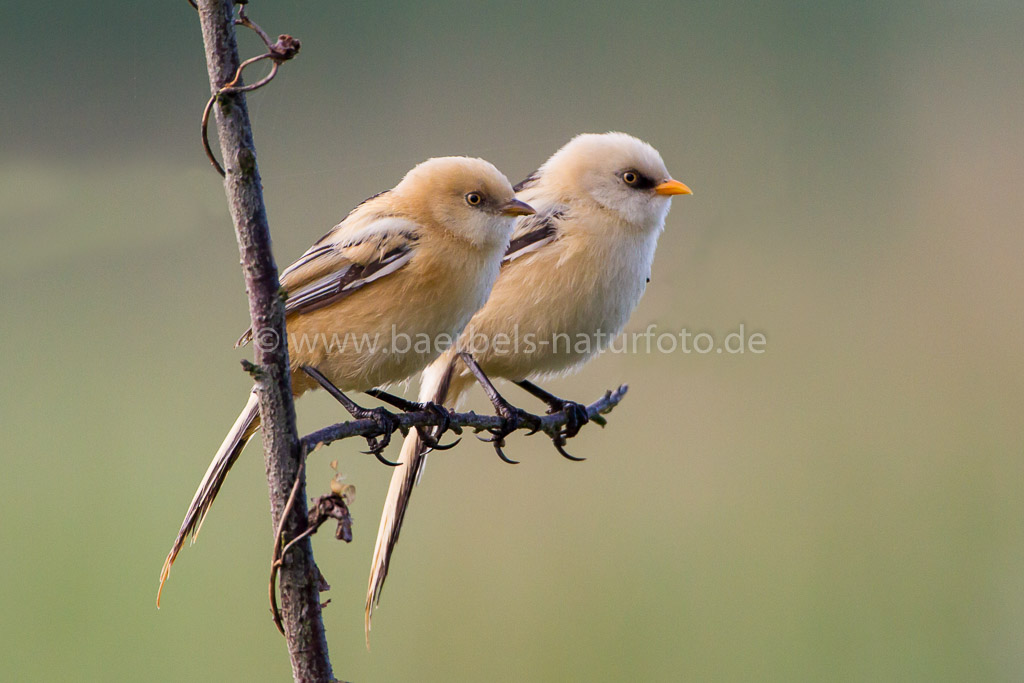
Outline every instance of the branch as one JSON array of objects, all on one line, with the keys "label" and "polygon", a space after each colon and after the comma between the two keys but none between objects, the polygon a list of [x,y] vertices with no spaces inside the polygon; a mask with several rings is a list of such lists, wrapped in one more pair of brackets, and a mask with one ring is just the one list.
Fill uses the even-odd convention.
[{"label": "branch", "polygon": [[[306,529],[287,544],[283,543],[282,531],[279,527],[275,538],[269,585],[269,596],[272,615],[279,630],[283,628],[276,596],[277,575],[288,553],[299,541],[307,541],[329,518],[339,521],[335,537],[348,543],[352,540],[351,523],[348,507],[355,488],[332,481],[332,494],[319,497],[309,515]],[[404,412],[393,416],[392,428],[407,433],[410,429],[442,426],[461,434],[466,427],[476,432],[504,429],[505,419],[496,415],[478,415],[474,413],[449,413],[446,420],[436,411],[424,410]],[[367,418],[332,425],[305,436],[300,442],[302,457],[300,469],[304,469],[306,456],[319,448],[335,441],[353,437],[371,438],[383,435],[381,422]],[[516,427],[531,434],[541,432],[550,436],[561,454],[566,455],[561,447],[570,418],[565,412],[559,411],[543,417],[524,413],[530,419]],[[605,426],[604,416],[620,403],[628,389],[628,385],[621,385],[615,390],[606,392],[604,396],[585,408],[589,421]],[[287,500],[288,510],[296,503],[299,482],[298,478]]]},{"label": "branch", "polygon": [[[281,529],[289,539],[300,535],[308,525],[304,481],[299,478],[300,453],[290,381],[283,302],[279,295],[280,285],[271,249],[270,234],[245,96],[240,81],[240,61],[236,43],[232,0],[199,0],[199,10],[211,91],[216,101],[214,107],[225,171],[224,187],[239,246],[253,330],[258,332],[254,349],[264,451],[274,529]],[[308,537],[295,545],[280,567],[283,620],[295,682],[334,682],[321,615],[318,575]],[[298,493],[287,517],[281,520],[294,484]]]},{"label": "branch", "polygon": [[[361,419],[328,426],[305,436],[301,440],[302,448],[307,452],[311,452],[317,448],[345,438],[380,436],[380,424],[371,419]],[[449,428],[459,434],[465,427],[476,432],[499,429],[504,425],[504,419],[496,415],[479,415],[474,412],[464,413],[451,413]],[[606,414],[619,404],[629,388],[621,384],[615,391],[609,391],[601,398],[586,407],[588,418],[604,427],[605,421],[602,415]],[[398,413],[394,416],[399,430],[404,432],[416,427],[440,426],[442,419],[437,413],[428,411]],[[564,413],[559,412],[544,416],[536,416],[542,432],[553,438],[558,435],[567,424],[568,418]],[[519,426],[519,431],[532,431],[532,425],[525,423]]]},{"label": "branch", "polygon": [[[269,584],[269,597],[272,616],[279,631],[284,634],[281,613],[277,602],[276,579],[279,571],[289,550],[318,531],[321,525],[330,519],[339,521],[335,537],[348,543],[352,541],[352,522],[348,507],[354,495],[354,486],[341,484],[337,477],[332,482],[332,493],[315,499],[313,508],[309,513],[306,530],[286,544],[283,543],[282,531],[279,527],[275,537]],[[321,592],[331,589],[321,574],[317,574]],[[286,509],[290,509],[294,503],[297,490],[297,485],[290,495]],[[300,467],[304,468],[307,453],[304,451],[303,460]],[[322,605],[329,604],[330,599]]]}]

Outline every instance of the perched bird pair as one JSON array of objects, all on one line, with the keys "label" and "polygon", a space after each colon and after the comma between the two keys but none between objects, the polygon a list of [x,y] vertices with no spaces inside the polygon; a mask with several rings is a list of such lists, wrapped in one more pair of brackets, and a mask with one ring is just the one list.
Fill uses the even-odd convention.
[{"label": "perched bird pair", "polygon": [[[316,386],[315,374],[344,391],[368,391],[407,378],[425,367],[420,392],[421,405],[455,404],[476,377],[487,383],[487,376],[510,379],[570,418],[563,439],[572,436],[587,417],[580,405],[552,396],[529,380],[577,369],[623,327],[644,290],[672,195],[691,193],[685,185],[671,179],[657,150],[626,133],[577,136],[514,189],[500,172],[484,160],[453,157],[428,160],[410,171],[396,187],[362,203],[282,274],[281,283],[288,294],[286,309],[293,392],[297,396]],[[437,435],[413,431],[406,439],[388,492],[375,549],[366,606],[367,640],[373,606],[377,603],[412,490]],[[160,590],[184,541],[197,533],[231,466],[259,425],[257,401],[253,394],[216,454],[193,499],[161,573]],[[457,343],[438,357],[435,345],[413,345],[402,353],[385,353],[355,340],[392,339],[397,332],[410,338],[457,339]],[[470,348],[469,339],[530,335],[540,343],[560,335],[594,337],[590,345],[486,345],[483,349]],[[490,387],[490,395],[508,427],[495,436],[499,455],[502,436],[515,427],[518,414]],[[253,338],[250,330],[238,342]]]}]

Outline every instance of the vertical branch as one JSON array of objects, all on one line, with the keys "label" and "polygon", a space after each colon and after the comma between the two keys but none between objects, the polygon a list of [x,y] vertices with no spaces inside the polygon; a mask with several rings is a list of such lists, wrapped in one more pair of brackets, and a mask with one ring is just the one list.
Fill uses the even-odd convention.
[{"label": "vertical branch", "polygon": [[[291,390],[283,305],[277,270],[271,251],[271,241],[244,92],[230,92],[218,96],[214,109],[226,174],[224,185],[240,251],[254,336],[254,348],[265,459],[274,529],[281,525],[281,517],[299,471],[300,454]],[[308,536],[288,553],[280,569],[283,621],[295,681],[320,683],[334,680],[328,654],[319,598],[319,581]],[[239,63],[235,34],[232,0],[199,0],[199,10],[211,91],[216,93],[235,76]],[[295,538],[306,529],[307,508],[304,481],[300,481],[296,500],[282,526],[285,538]]]}]

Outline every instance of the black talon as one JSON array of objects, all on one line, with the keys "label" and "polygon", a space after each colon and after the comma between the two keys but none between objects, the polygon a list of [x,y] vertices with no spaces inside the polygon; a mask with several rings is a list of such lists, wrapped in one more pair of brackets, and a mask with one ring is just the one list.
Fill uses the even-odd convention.
[{"label": "black talon", "polygon": [[551,406],[548,412],[552,414],[560,411],[564,413],[567,421],[562,435],[567,439],[574,437],[578,434],[583,425],[587,424],[590,420],[585,406],[581,404],[571,401],[563,401],[561,406]]},{"label": "black talon", "polygon": [[499,458],[507,464],[519,464],[519,462],[510,458],[504,453],[505,437],[515,431],[524,418],[529,418],[528,414],[505,403],[496,409],[503,422],[501,427],[488,429],[489,437],[476,436],[479,440],[491,444]]},{"label": "black talon", "polygon": [[361,419],[371,419],[377,426],[380,431],[380,441],[376,435],[364,437],[367,441],[369,450],[363,453],[374,455],[382,463],[391,467],[397,467],[400,463],[390,461],[383,457],[383,452],[390,443],[392,433],[398,429],[398,421],[395,416],[383,408],[376,408],[371,410],[363,409],[365,414],[356,418]]},{"label": "black talon", "polygon": [[520,461],[513,460],[507,457],[504,453],[501,447],[495,442],[494,447],[496,452],[499,458],[505,463],[513,465],[520,464]]},{"label": "black talon", "polygon": [[502,399],[502,404],[496,404],[497,411],[503,422],[501,427],[487,430],[493,437],[481,440],[491,443],[500,459],[509,464],[519,464],[519,461],[513,460],[504,453],[505,437],[518,429],[521,424],[528,424],[532,429],[528,434],[536,433],[541,427],[539,419],[520,409],[513,407]]},{"label": "black talon", "polygon": [[452,449],[460,443],[463,438],[459,437],[453,442],[449,444],[445,444],[435,443],[433,445],[427,444],[429,449],[434,450],[444,451]]},{"label": "black talon", "polygon": [[492,403],[496,412],[503,422],[501,427],[487,430],[491,434],[491,438],[477,437],[481,440],[491,443],[500,459],[504,462],[511,464],[519,463],[507,457],[502,449],[505,445],[504,438],[524,424],[531,429],[530,434],[535,433],[541,429],[541,422],[539,418],[513,406],[501,396],[489,379],[470,354],[462,351],[459,356],[476,378]]},{"label": "black talon", "polygon": [[[548,405],[547,415],[563,412],[566,419],[565,426],[552,437],[553,445],[560,455],[572,461],[581,461],[586,459],[573,456],[565,451],[564,447],[567,439],[572,438],[578,434],[583,425],[591,421],[584,405],[575,402],[562,399],[550,393],[529,381],[523,380],[515,383]],[[602,423],[603,419],[599,420],[595,417],[594,422]]]},{"label": "black talon", "polygon": [[587,458],[573,456],[564,449],[567,440],[577,435],[582,427],[590,421],[585,407],[579,403],[562,400],[560,406],[552,405],[549,409],[549,414],[562,411],[566,417],[566,426],[552,438],[553,446],[560,455],[573,462],[581,462]]},{"label": "black talon", "polygon": [[586,458],[573,456],[564,450],[565,443],[564,438],[557,437],[552,439],[552,443],[559,454],[570,461],[579,462],[586,460]]},{"label": "black talon", "polygon": [[505,463],[513,465],[520,464],[520,461],[513,460],[506,455],[502,449],[505,444],[503,436],[499,436],[495,430],[488,430],[493,436],[488,438],[477,436],[478,440],[488,443],[491,443],[499,458]]},{"label": "black talon", "polygon": [[371,445],[371,450],[367,451],[361,451],[362,453],[367,454],[372,454],[383,464],[390,467],[398,467],[402,463],[390,461],[383,456],[382,452],[378,450],[374,450]]},{"label": "black talon", "polygon": [[365,393],[396,407],[405,412],[427,412],[437,417],[441,423],[437,426],[432,428],[415,426],[420,438],[428,450],[449,450],[458,444],[459,440],[447,445],[439,443],[440,437],[450,428],[451,412],[443,406],[432,401],[422,403],[410,401],[379,389],[369,389]]},{"label": "black talon", "polygon": [[440,424],[434,428],[416,427],[421,439],[428,448],[432,450],[448,450],[456,446],[462,439],[456,439],[452,444],[440,444],[440,437],[450,428],[451,418],[451,413],[447,408],[434,402],[428,402],[419,404],[420,410],[427,412],[439,418]]},{"label": "black talon", "polygon": [[303,365],[302,370],[316,381],[337,400],[338,400],[355,419],[371,419],[378,428],[378,433],[365,437],[369,450],[363,453],[374,455],[381,463],[393,467],[397,467],[400,463],[390,461],[383,457],[383,452],[390,443],[392,433],[397,430],[399,425],[396,416],[383,408],[366,409],[356,403],[339,389],[314,367],[307,365]]}]

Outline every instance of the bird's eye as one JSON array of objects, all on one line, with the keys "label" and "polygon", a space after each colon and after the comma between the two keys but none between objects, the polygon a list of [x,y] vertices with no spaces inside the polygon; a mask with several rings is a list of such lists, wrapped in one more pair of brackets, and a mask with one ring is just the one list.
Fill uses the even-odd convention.
[{"label": "bird's eye", "polygon": [[466,202],[472,206],[478,206],[482,201],[482,197],[479,193],[473,192],[469,192],[465,197]]},{"label": "bird's eye", "polygon": [[639,180],[639,174],[632,170],[623,172],[622,176],[622,180],[628,185],[635,185]]}]

